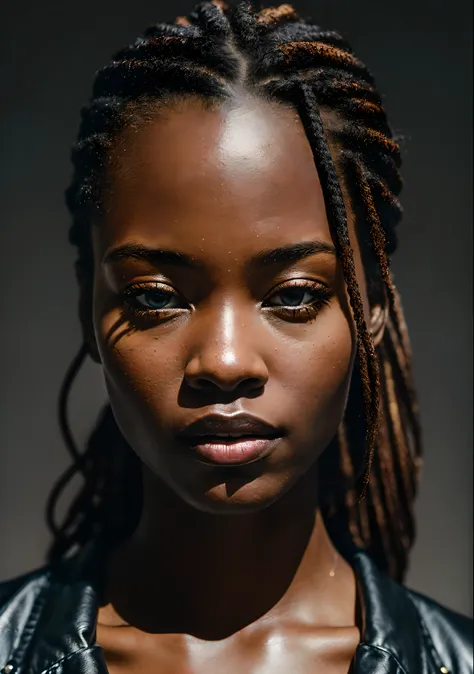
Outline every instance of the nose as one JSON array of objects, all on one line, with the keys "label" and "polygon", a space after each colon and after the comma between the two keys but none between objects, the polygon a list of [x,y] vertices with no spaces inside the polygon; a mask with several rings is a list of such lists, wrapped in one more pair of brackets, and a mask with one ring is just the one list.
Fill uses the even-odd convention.
[{"label": "nose", "polygon": [[216,387],[225,392],[231,392],[239,387],[243,392],[258,389],[266,384],[269,375],[264,359],[259,351],[255,332],[252,328],[252,319],[247,314],[246,318],[232,306],[226,304],[214,315],[209,314],[201,318],[201,327],[195,330],[192,354],[186,366],[184,376],[186,382],[194,389],[206,391]]}]

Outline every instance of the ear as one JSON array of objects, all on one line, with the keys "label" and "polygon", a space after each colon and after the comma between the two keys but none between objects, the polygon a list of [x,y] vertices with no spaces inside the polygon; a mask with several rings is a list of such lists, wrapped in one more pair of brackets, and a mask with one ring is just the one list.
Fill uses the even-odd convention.
[{"label": "ear", "polygon": [[75,266],[77,279],[79,284],[79,317],[81,325],[84,343],[87,347],[90,356],[94,362],[99,363],[101,362],[94,331],[93,320],[93,305],[92,301],[93,295],[93,277],[92,273],[87,273],[79,263],[78,261]]},{"label": "ear", "polygon": [[375,347],[378,347],[382,340],[388,318],[388,306],[386,302],[384,306],[377,304],[372,307],[370,317],[369,328],[373,341]]}]

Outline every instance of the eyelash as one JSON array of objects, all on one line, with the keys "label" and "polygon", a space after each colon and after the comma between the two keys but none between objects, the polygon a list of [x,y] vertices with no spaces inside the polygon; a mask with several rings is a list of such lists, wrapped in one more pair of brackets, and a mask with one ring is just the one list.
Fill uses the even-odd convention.
[{"label": "eyelash", "polygon": [[[295,307],[283,305],[274,305],[262,307],[266,310],[276,311],[281,315],[290,318],[301,318],[309,322],[315,318],[324,305],[329,304],[332,294],[328,287],[320,283],[300,280],[296,280],[278,288],[277,292],[268,295],[269,298],[293,289],[299,289],[315,293],[315,299],[309,303]],[[138,297],[148,292],[158,291],[170,297],[180,298],[177,292],[172,291],[167,284],[151,284],[136,284],[127,288],[123,293],[123,298],[132,314],[139,318],[151,317],[166,314],[184,307],[167,307],[155,309],[145,307],[138,302]]]},{"label": "eyelash", "polygon": [[312,281],[294,280],[283,286],[280,286],[277,291],[268,296],[273,297],[286,291],[290,291],[294,289],[298,289],[314,293],[315,297],[310,303],[294,307],[282,305],[274,305],[263,308],[274,311],[277,310],[279,314],[293,319],[300,318],[309,322],[315,319],[318,314],[323,307],[329,304],[332,294],[328,287],[320,283]]}]

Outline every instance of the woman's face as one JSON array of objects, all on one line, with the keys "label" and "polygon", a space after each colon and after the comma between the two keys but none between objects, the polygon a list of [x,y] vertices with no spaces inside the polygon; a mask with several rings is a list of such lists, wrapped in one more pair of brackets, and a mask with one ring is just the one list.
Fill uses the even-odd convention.
[{"label": "woman's face", "polygon": [[[269,505],[290,489],[311,467],[335,435],[345,407],[355,353],[355,332],[340,263],[336,257],[312,153],[297,114],[286,107],[250,99],[244,99],[212,110],[192,101],[158,115],[155,121],[126,131],[115,151],[106,216],[93,230],[95,264],[93,318],[94,334],[114,413],[123,435],[148,469],[188,504],[207,512],[249,512]],[[215,448],[211,438],[183,438],[180,431],[192,422],[210,414],[229,415],[250,413],[274,427],[279,438],[251,445],[265,448],[238,460]],[[359,284],[364,287],[360,257],[356,247],[356,262]]]}]

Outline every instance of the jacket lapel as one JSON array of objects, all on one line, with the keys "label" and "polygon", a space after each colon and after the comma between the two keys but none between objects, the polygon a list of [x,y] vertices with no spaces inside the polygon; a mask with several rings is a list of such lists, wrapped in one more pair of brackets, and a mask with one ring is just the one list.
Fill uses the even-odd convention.
[{"label": "jacket lapel", "polygon": [[103,568],[101,561],[102,546],[93,541],[77,554],[64,562],[52,574],[51,584],[45,604],[38,621],[34,643],[29,651],[32,655],[28,662],[28,672],[45,674],[52,671],[56,674],[80,673],[85,674],[107,674],[107,669],[102,649],[96,643],[96,622],[100,599],[101,575]]},{"label": "jacket lapel", "polygon": [[417,610],[406,589],[381,572],[371,558],[363,550],[358,550],[350,561],[356,575],[363,611],[363,626],[360,644],[356,652],[353,674],[394,674],[400,672],[411,674],[427,674],[433,671],[433,664],[428,663],[421,624]]}]

